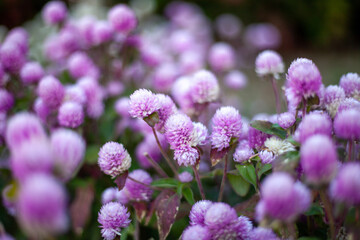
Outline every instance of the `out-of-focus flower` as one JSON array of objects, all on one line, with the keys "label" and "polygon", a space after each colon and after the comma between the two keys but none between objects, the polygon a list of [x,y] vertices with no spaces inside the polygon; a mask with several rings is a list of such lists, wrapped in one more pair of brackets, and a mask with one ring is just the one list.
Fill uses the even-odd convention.
[{"label": "out-of-focus flower", "polygon": [[337,114],[337,115],[334,120],[334,130],[336,135],[341,138],[349,140],[359,140],[360,138],[360,110],[356,109],[347,109],[349,110],[344,110]]},{"label": "out-of-focus flower", "polygon": [[234,161],[239,163],[247,161],[253,154],[254,156],[254,151],[251,149],[247,140],[244,140],[240,142],[235,150],[233,157]]},{"label": "out-of-focus flower", "polygon": [[187,182],[191,182],[193,180],[193,176],[191,175],[192,174],[186,171],[183,172],[178,175],[180,181],[184,183]]},{"label": "out-of-focus flower", "polygon": [[235,67],[236,60],[236,56],[234,51],[230,45],[226,43],[220,42],[221,43],[216,43],[210,48],[209,52],[208,61],[212,69],[217,72],[222,72],[227,71]]},{"label": "out-of-focus flower", "polygon": [[335,85],[329,85],[325,90],[323,96],[323,103],[325,106],[328,113],[329,113],[331,117],[335,117],[336,114],[339,106],[341,102],[345,99],[345,93],[343,89],[343,88],[340,87]]},{"label": "out-of-focus flower", "polygon": [[230,72],[225,76],[225,83],[230,89],[234,89],[236,90],[241,89],[246,87],[248,80],[245,74],[237,70],[234,70]]},{"label": "out-of-focus flower", "polygon": [[4,89],[0,89],[0,112],[6,112],[10,110],[13,107],[14,103],[14,98],[12,94],[6,90]]},{"label": "out-of-focus flower", "polygon": [[56,108],[60,106],[65,94],[65,90],[63,86],[60,81],[56,78],[52,76],[45,76],[40,80],[37,91],[39,96],[43,101],[49,108]]},{"label": "out-of-focus flower", "polygon": [[45,74],[43,69],[41,65],[37,62],[28,62],[21,68],[20,75],[21,79],[24,84],[29,84],[38,82],[44,75]]},{"label": "out-of-focus flower", "polygon": [[258,227],[253,229],[250,235],[250,239],[255,240],[281,240],[276,235],[271,229],[260,227]]},{"label": "out-of-focus flower", "polygon": [[137,25],[137,19],[133,10],[124,4],[118,4],[111,8],[108,13],[108,20],[114,30],[120,33],[122,33],[126,34],[135,29]]},{"label": "out-of-focus flower", "polygon": [[235,39],[240,36],[241,31],[242,27],[242,23],[240,19],[235,15],[229,14],[223,14],[216,18],[215,22],[215,26],[217,31],[221,37],[228,39]]},{"label": "out-of-focus flower", "polygon": [[126,179],[126,181],[124,189],[125,193],[129,199],[129,200],[136,201],[149,201],[151,198],[153,191],[149,186],[152,182],[152,178],[146,171],[139,169],[132,171],[129,175],[131,178],[143,183],[143,184],[134,181],[129,178]]},{"label": "out-of-focus flower", "polygon": [[0,50],[0,63],[1,63],[4,70],[11,73],[17,73],[22,67],[25,63],[26,59],[26,55],[24,54],[16,43],[10,41],[6,41],[1,45]]},{"label": "out-of-focus flower", "polygon": [[60,106],[58,114],[58,121],[60,125],[65,127],[76,128],[80,126],[83,123],[84,119],[84,114],[82,106],[79,103],[75,102],[65,102]]},{"label": "out-of-focus flower", "polygon": [[148,117],[154,113],[158,111],[161,106],[161,105],[157,96],[157,95],[146,89],[137,89],[131,96],[130,94],[129,108],[129,112],[132,117],[141,118],[139,119]]},{"label": "out-of-focus flower", "polygon": [[125,148],[124,149],[123,145],[115,142],[108,142],[100,149],[99,154],[98,163],[101,169],[104,173],[109,175],[113,177],[115,177],[120,174],[121,174],[130,168],[131,164],[131,158],[129,154]]},{"label": "out-of-focus flower", "polygon": [[193,102],[201,104],[205,103],[212,102],[218,99],[220,90],[219,88],[218,81],[215,76],[215,75],[208,71],[204,70],[201,70],[197,72],[192,76],[192,82],[191,95]]},{"label": "out-of-focus flower", "polygon": [[69,58],[67,62],[67,66],[71,76],[77,79],[88,76],[93,78],[97,80],[100,74],[99,70],[95,65],[90,57],[84,52],[74,52]]},{"label": "out-of-focus flower", "polygon": [[182,240],[209,240],[211,239],[211,235],[209,231],[206,227],[199,225],[193,225],[195,226],[190,226],[184,230],[183,234],[182,235]]},{"label": "out-of-focus flower", "polygon": [[303,143],[310,137],[316,134],[323,134],[329,136],[331,136],[332,130],[332,123],[330,118],[326,113],[316,112],[311,112],[304,117],[297,130],[298,138],[297,140],[302,143]]},{"label": "out-of-focus flower", "polygon": [[360,101],[360,76],[356,73],[349,73],[345,75],[344,75],[341,77],[339,85],[343,88],[347,97],[352,97]]},{"label": "out-of-focus flower", "polygon": [[192,207],[189,217],[190,219],[190,224],[193,225],[200,225],[204,226],[205,224],[204,219],[206,211],[207,211],[212,204],[212,202],[208,200],[203,200],[196,202]]},{"label": "out-of-focus flower", "polygon": [[256,69],[256,73],[260,76],[263,77],[267,75],[272,75],[276,78],[278,78],[278,75],[284,72],[284,64],[282,58],[277,52],[270,50],[265,50],[258,55],[255,62]]},{"label": "out-of-focus flower", "polygon": [[279,115],[278,114],[277,121],[281,128],[287,129],[291,127],[295,122],[296,121],[295,116],[293,113],[289,112],[286,112]]},{"label": "out-of-focus flower", "polygon": [[56,24],[61,22],[64,21],[67,16],[67,9],[65,4],[61,1],[49,1],[44,7],[42,11],[42,15],[44,22],[50,25]]},{"label": "out-of-focus flower", "polygon": [[112,187],[105,189],[102,194],[101,197],[102,204],[105,204],[111,202],[118,202],[125,205],[126,204],[127,204],[129,200],[126,194],[125,193],[124,189],[123,189],[119,191],[118,188]]}]

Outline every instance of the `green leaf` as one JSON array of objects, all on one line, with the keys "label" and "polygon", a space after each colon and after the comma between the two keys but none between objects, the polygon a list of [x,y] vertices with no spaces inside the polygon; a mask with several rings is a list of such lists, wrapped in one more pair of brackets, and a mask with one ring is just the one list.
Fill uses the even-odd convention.
[{"label": "green leaf", "polygon": [[244,179],[241,175],[237,174],[228,173],[227,176],[231,186],[237,195],[242,196],[242,197],[246,195],[247,194],[249,190],[250,184],[246,181]]},{"label": "green leaf", "polygon": [[238,170],[240,174],[246,181],[250,183],[257,189],[257,185],[255,169],[253,165],[251,164],[248,164],[244,165],[236,165],[236,167]]},{"label": "green leaf", "polygon": [[185,187],[182,192],[183,194],[183,195],[189,204],[192,205],[195,203],[194,196],[192,189],[189,187]]},{"label": "green leaf", "polygon": [[86,163],[91,164],[96,164],[98,160],[98,153],[100,149],[101,146],[97,145],[89,145],[86,150],[85,157],[85,159]]},{"label": "green leaf", "polygon": [[151,185],[153,186],[165,188],[177,188],[177,187],[180,182],[178,180],[171,178],[162,178],[164,179],[159,179],[152,182]]},{"label": "green leaf", "polygon": [[324,215],[324,213],[323,209],[320,205],[316,204],[312,204],[309,210],[305,212],[306,217],[307,216],[320,215]]},{"label": "green leaf", "polygon": [[261,166],[258,171],[258,174],[259,180],[261,176],[265,173],[271,170],[272,169],[272,165],[270,164],[265,164]]},{"label": "green leaf", "polygon": [[314,237],[302,237],[298,238],[298,240],[320,240],[320,238]]},{"label": "green leaf", "polygon": [[254,121],[250,123],[251,127],[268,134],[277,136],[282,139],[285,139],[288,133],[277,124],[274,124],[268,121],[256,120]]},{"label": "green leaf", "polygon": [[217,168],[219,169],[214,169],[213,171],[209,172],[206,173],[201,176],[201,178],[212,178],[216,176],[221,176],[223,172],[223,169]]}]

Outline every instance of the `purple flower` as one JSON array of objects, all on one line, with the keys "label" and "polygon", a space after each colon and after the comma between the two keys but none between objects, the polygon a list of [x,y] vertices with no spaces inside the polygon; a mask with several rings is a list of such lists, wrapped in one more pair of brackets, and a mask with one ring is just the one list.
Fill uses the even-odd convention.
[{"label": "purple flower", "polygon": [[240,142],[235,150],[233,157],[233,159],[235,162],[239,162],[239,163],[247,161],[253,154],[254,156],[254,151],[251,149],[247,140],[244,140]]},{"label": "purple flower", "polygon": [[179,57],[179,65],[181,73],[187,75],[185,74],[190,74],[194,72],[203,68],[204,68],[205,64],[204,58],[202,54],[198,52],[190,51],[185,51],[187,52],[183,52]]},{"label": "purple flower", "polygon": [[337,114],[344,110],[345,110],[353,108],[359,110],[360,110],[360,102],[356,100],[353,98],[347,98],[343,100],[339,105],[338,109]]},{"label": "purple flower", "polygon": [[132,171],[128,176],[144,184],[141,184],[128,178],[127,177],[124,189],[125,193],[129,199],[129,200],[136,201],[149,201],[151,198],[153,191],[148,185],[152,184],[152,179],[150,175],[145,171],[140,169],[139,169]]},{"label": "purple flower", "polygon": [[360,98],[360,76],[356,73],[346,73],[348,74],[344,75],[341,77],[339,85],[343,88],[347,97],[353,97],[359,100]]},{"label": "purple flower", "polygon": [[336,116],[337,110],[340,104],[345,98],[345,94],[344,90],[340,87],[335,85],[331,85],[327,87],[324,92],[322,101],[325,106],[327,111],[330,115],[332,117]]},{"label": "purple flower", "polygon": [[164,127],[165,123],[169,117],[177,112],[177,110],[176,106],[172,100],[168,95],[160,94],[158,94],[156,95],[160,104],[160,107],[158,111],[159,118],[159,122],[155,124],[155,129],[161,132],[163,132],[165,131]]},{"label": "purple flower", "polygon": [[316,134],[325,134],[323,135],[331,136],[332,132],[332,123],[330,118],[326,113],[316,112],[311,112],[304,117],[297,130],[297,131],[299,135],[299,139],[296,140],[298,140],[302,143],[303,143],[310,137]]},{"label": "purple flower", "polygon": [[275,159],[276,156],[273,153],[273,152],[266,150],[259,152],[259,156],[263,164],[268,164],[272,163]]},{"label": "purple flower", "polygon": [[234,67],[236,62],[236,55],[233,48],[228,44],[227,43],[219,42],[220,43],[216,43],[210,48],[209,53],[208,60],[211,67],[214,71],[218,72],[222,72],[227,71]]},{"label": "purple flower", "polygon": [[38,95],[49,108],[56,108],[60,106],[65,94],[65,90],[63,86],[59,80],[52,76],[44,76],[39,83],[38,88]]},{"label": "purple flower", "polygon": [[357,163],[346,163],[342,165],[335,179],[331,183],[329,190],[330,190],[330,196],[335,200],[339,202],[343,202],[350,206],[354,205],[358,205],[360,202],[360,180],[359,176],[360,168],[360,164],[356,162]]},{"label": "purple flower", "polygon": [[231,40],[237,39],[240,35],[242,28],[242,23],[240,19],[235,15],[231,14],[221,14],[221,15],[217,17],[215,22],[216,28],[216,30],[221,37],[227,39],[233,39]]},{"label": "purple flower", "polygon": [[97,45],[107,42],[113,37],[113,30],[110,24],[106,21],[97,21],[94,26],[92,30],[93,38],[94,43]]},{"label": "purple flower", "polygon": [[79,103],[75,102],[64,102],[60,107],[58,113],[58,121],[60,125],[65,127],[76,128],[80,126],[83,123],[84,119],[84,114],[82,106]]},{"label": "purple flower", "polygon": [[310,137],[302,144],[300,154],[300,158],[301,166],[308,182],[319,185],[323,183],[327,183],[335,176],[337,169],[338,162],[336,149],[334,144],[329,136],[318,134]]},{"label": "purple flower", "polygon": [[49,1],[44,7],[42,13],[42,15],[44,22],[50,25],[56,24],[61,22],[64,21],[67,16],[67,9],[65,4],[63,3],[65,2],[57,1]]},{"label": "purple flower", "polygon": [[215,76],[215,75],[208,71],[204,70],[201,70],[193,74],[192,81],[191,96],[194,103],[198,103],[201,104],[205,103],[212,102],[218,99],[219,95],[219,88],[218,81]]},{"label": "purple flower", "polygon": [[280,172],[277,172],[270,175],[266,178],[262,184],[261,189],[261,200],[256,208],[257,214],[259,218],[260,215],[260,220],[267,215],[268,216],[274,219],[277,219],[285,221],[291,221],[299,214],[307,210],[310,205],[311,201],[311,195],[309,190],[303,185],[299,182],[295,183],[289,174]]},{"label": "purple flower", "polygon": [[172,149],[176,149],[190,145],[192,138],[194,126],[191,120],[188,116],[184,114],[178,113],[179,114],[174,114],[169,117],[165,124],[165,136],[170,145]]},{"label": "purple flower", "polygon": [[250,235],[250,239],[255,240],[280,240],[280,238],[278,238],[274,232],[270,229],[265,228],[261,227],[256,227],[258,228],[253,229]]},{"label": "purple flower", "polygon": [[102,206],[98,215],[98,221],[100,224],[101,231],[102,237],[106,240],[112,240],[118,235],[120,235],[121,229],[124,228],[128,227],[131,221],[129,218],[130,218],[130,213],[129,213],[127,208],[121,204],[117,202],[110,202]]},{"label": "purple flower", "polygon": [[20,50],[24,55],[24,56],[27,54],[29,46],[29,35],[25,29],[21,27],[16,27],[9,31],[6,37],[3,42],[3,44],[8,43],[14,43]]},{"label": "purple flower", "polygon": [[6,90],[4,89],[0,89],[0,112],[6,112],[10,110],[13,107],[14,103],[14,98],[12,94]]},{"label": "purple flower", "polygon": [[68,222],[66,214],[66,195],[62,185],[53,177],[49,175],[39,174],[33,174],[22,184],[19,192],[17,206],[18,218],[23,229],[30,238],[45,238],[64,232],[67,228]]},{"label": "purple flower", "polygon": [[279,74],[284,72],[284,64],[282,58],[277,52],[270,50],[265,50],[258,55],[255,62],[256,69],[256,73],[260,76],[263,77],[267,75],[272,75],[276,78],[277,78]]},{"label": "purple flower", "polygon": [[349,110],[344,110],[338,113],[335,118],[334,121],[334,130],[336,135],[341,138],[349,140],[360,140],[360,110],[356,109],[347,109]]},{"label": "purple flower", "polygon": [[186,171],[183,172],[178,175],[180,176],[178,176],[180,181],[184,183],[189,182],[190,182],[194,179],[193,178],[192,174]]},{"label": "purple flower", "polygon": [[119,191],[118,188],[112,187],[105,189],[102,194],[101,197],[102,204],[105,204],[111,202],[118,202],[125,205],[126,204],[127,204],[129,200],[127,196],[126,195],[124,190]]},{"label": "purple flower", "polygon": [[103,145],[99,152],[99,154],[98,163],[101,169],[104,173],[113,177],[114,179],[117,175],[121,174],[130,168],[131,164],[131,158],[129,154],[125,148],[124,149],[123,145],[115,142],[107,142],[107,143]]},{"label": "purple flower", "polygon": [[211,138],[212,148],[216,148],[219,152],[220,151],[225,148],[229,147],[233,140],[239,138],[241,133],[242,127],[242,123],[241,116],[235,108],[228,106],[225,107],[222,107],[216,111],[215,115],[212,119],[212,133]]},{"label": "purple flower", "polygon": [[286,112],[279,115],[278,114],[277,121],[281,128],[287,129],[291,127],[295,122],[296,121],[295,116],[293,113],[289,112]]},{"label": "purple flower", "polygon": [[243,216],[241,216],[235,220],[228,225],[222,227],[211,229],[211,234],[212,232],[213,239],[219,239],[232,240],[230,239],[244,240],[249,239],[252,228],[252,224],[247,217]]},{"label": "purple flower", "polygon": [[248,80],[247,76],[243,73],[237,70],[233,70],[226,75],[224,79],[225,81],[225,83],[228,88],[238,90],[246,87]]},{"label": "purple flower", "polygon": [[198,150],[189,145],[179,148],[175,149],[174,154],[174,158],[178,163],[181,167],[181,165],[187,166],[191,166],[195,165],[200,156]]},{"label": "purple flower", "polygon": [[185,229],[182,235],[182,240],[211,240],[211,235],[209,231],[206,227],[198,225],[193,225],[195,226],[190,226]]},{"label": "purple flower", "polygon": [[321,86],[322,82],[322,78],[318,69],[314,63],[310,60],[305,58],[299,58],[294,60],[288,70],[287,77],[287,87],[293,89],[296,95],[306,98],[311,96],[317,93]]},{"label": "purple flower", "polygon": [[26,59],[26,55],[23,53],[19,47],[19,45],[14,42],[10,41],[6,41],[1,45],[0,50],[0,63],[1,63],[4,70],[11,73],[17,73],[22,67],[25,63]]},{"label": "purple flower", "polygon": [[192,78],[190,77],[185,76],[178,78],[174,83],[171,92],[171,93],[174,99],[178,104],[183,112],[187,114],[193,114],[195,110],[194,107],[194,103],[191,96],[192,86]]},{"label": "purple flower", "polygon": [[180,29],[181,30],[176,30],[171,33],[169,40],[169,44],[171,48],[172,52],[173,52],[176,54],[180,54],[186,51],[190,51],[193,47],[195,43],[195,41],[194,37],[188,30]]},{"label": "purple flower", "polygon": [[146,89],[137,89],[131,96],[130,94],[129,109],[129,113],[132,117],[141,118],[149,117],[149,116],[158,111],[161,106],[161,105],[157,96],[157,95]]},{"label": "purple flower", "polygon": [[248,138],[249,145],[251,148],[260,149],[264,144],[265,143],[266,139],[270,137],[270,135],[260,131],[252,127],[249,127]]},{"label": "purple flower", "polygon": [[270,49],[274,49],[278,48],[281,42],[281,36],[280,32],[273,24],[267,23],[256,23],[258,24],[253,24],[249,25],[246,27],[244,35],[246,44],[255,49],[258,50]]},{"label": "purple flower", "polygon": [[43,69],[41,65],[37,62],[28,62],[21,68],[20,75],[21,79],[24,84],[29,84],[38,82],[44,75],[45,74]]},{"label": "purple flower", "polygon": [[172,63],[164,63],[160,65],[155,68],[152,78],[152,84],[155,90],[161,92],[168,92],[173,84],[173,83],[178,75],[178,70],[176,66]]},{"label": "purple flower", "polygon": [[74,52],[69,58],[67,62],[68,69],[72,77],[76,78],[77,79],[88,76],[96,79],[99,77],[100,73],[98,68],[97,68],[92,60],[86,53],[82,52]]},{"label": "purple flower", "polygon": [[36,114],[43,122],[46,122],[47,117],[50,113],[50,110],[48,106],[46,106],[46,105],[41,98],[37,98],[35,101],[34,105],[33,107]]},{"label": "purple flower", "polygon": [[116,113],[120,115],[122,118],[126,118],[129,117],[129,98],[127,97],[121,97],[123,98],[119,98],[115,103],[115,106],[114,106]]},{"label": "purple flower", "polygon": [[118,4],[111,8],[108,13],[108,20],[111,25],[115,31],[126,34],[135,29],[137,25],[137,19],[134,12],[129,7],[124,4]]},{"label": "purple flower", "polygon": [[67,86],[65,92],[65,99],[66,101],[75,102],[83,106],[86,104],[87,99],[84,91],[80,86],[76,85],[70,85],[72,86]]},{"label": "purple flower", "polygon": [[206,213],[209,208],[213,203],[211,201],[207,200],[203,200],[196,202],[192,207],[189,217],[190,219],[190,225],[205,225],[204,218]]},{"label": "purple flower", "polygon": [[11,168],[15,177],[22,181],[26,179],[29,176],[34,173],[49,173],[53,170],[54,159],[51,150],[49,141],[45,138],[33,138],[25,143],[18,146],[13,150],[11,152]]},{"label": "purple flower", "polygon": [[6,131],[6,141],[11,150],[16,149],[27,142],[35,138],[46,139],[46,134],[42,125],[39,119],[33,114],[25,112],[21,112],[12,117],[8,121]]},{"label": "purple flower", "polygon": [[55,159],[55,164],[62,178],[66,180],[70,179],[74,174],[76,170],[78,170],[84,157],[85,153],[85,142],[83,138],[79,134],[74,131],[67,129],[59,129],[51,134],[51,150],[53,155]]}]

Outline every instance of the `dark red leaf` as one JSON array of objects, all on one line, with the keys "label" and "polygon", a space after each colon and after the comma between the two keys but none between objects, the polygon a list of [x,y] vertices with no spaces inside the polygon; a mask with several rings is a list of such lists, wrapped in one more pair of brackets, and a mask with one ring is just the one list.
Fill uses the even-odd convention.
[{"label": "dark red leaf", "polygon": [[118,187],[118,190],[121,191],[125,185],[126,180],[128,175],[128,171],[127,171],[122,174],[116,177],[114,181]]},{"label": "dark red leaf", "polygon": [[137,219],[140,223],[145,217],[147,212],[147,204],[144,202],[135,202],[132,204],[135,210]]},{"label": "dark red leaf", "polygon": [[158,207],[160,200],[166,197],[169,197],[173,195],[174,193],[174,192],[168,189],[166,189],[162,191],[152,203],[151,202],[150,209],[146,217],[145,224],[147,225],[150,221],[153,214]]}]

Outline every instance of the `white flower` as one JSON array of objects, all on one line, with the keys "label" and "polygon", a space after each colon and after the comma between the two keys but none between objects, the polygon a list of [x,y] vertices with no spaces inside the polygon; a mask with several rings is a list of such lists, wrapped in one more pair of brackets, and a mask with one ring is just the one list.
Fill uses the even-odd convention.
[{"label": "white flower", "polygon": [[264,144],[268,151],[272,152],[275,156],[278,156],[286,152],[293,151],[295,150],[295,147],[289,142],[285,140],[282,140],[276,137],[271,137],[266,140]]}]

